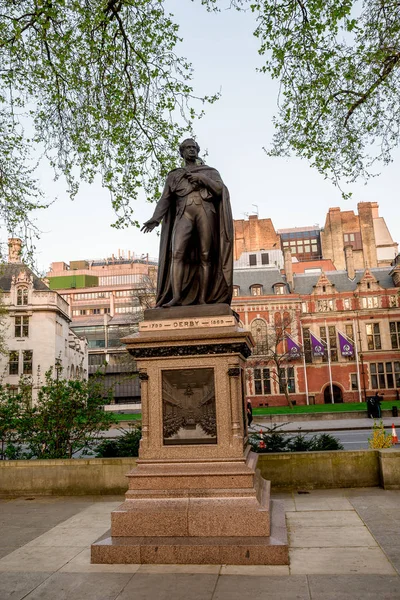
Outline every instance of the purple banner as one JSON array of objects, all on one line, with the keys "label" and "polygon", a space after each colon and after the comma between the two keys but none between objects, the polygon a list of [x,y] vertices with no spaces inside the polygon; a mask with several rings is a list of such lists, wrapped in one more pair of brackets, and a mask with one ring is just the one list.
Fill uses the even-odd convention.
[{"label": "purple banner", "polygon": [[342,356],[353,356],[354,354],[354,346],[344,335],[339,332],[338,331],[339,343],[340,349]]},{"label": "purple banner", "polygon": [[301,349],[299,345],[294,342],[291,338],[291,337],[287,336],[287,346],[289,357],[290,358],[296,359],[301,357]]},{"label": "purple banner", "polygon": [[325,344],[310,332],[310,338],[312,350],[314,356],[321,356],[323,357],[325,353]]}]

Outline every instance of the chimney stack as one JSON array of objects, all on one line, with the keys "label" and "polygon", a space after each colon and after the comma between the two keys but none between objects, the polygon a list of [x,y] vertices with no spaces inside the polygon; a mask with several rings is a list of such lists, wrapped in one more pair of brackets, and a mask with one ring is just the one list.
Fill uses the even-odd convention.
[{"label": "chimney stack", "polygon": [[22,263],[21,254],[22,243],[21,239],[17,238],[9,238],[8,243],[9,252],[8,253],[8,262],[11,263]]},{"label": "chimney stack", "polygon": [[286,280],[290,287],[290,291],[292,292],[294,288],[293,270],[292,263],[292,258],[291,251],[290,247],[285,247],[283,251],[284,257],[284,267],[286,275]]},{"label": "chimney stack", "polygon": [[344,248],[345,259],[346,263],[346,268],[349,279],[353,280],[355,277],[355,271],[354,262],[353,249],[352,245],[346,245]]}]

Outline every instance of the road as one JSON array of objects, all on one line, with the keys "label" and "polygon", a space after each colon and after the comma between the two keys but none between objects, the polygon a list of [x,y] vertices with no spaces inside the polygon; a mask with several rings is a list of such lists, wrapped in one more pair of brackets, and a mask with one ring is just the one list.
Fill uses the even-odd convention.
[{"label": "road", "polygon": [[[344,450],[353,450],[368,449],[368,438],[372,435],[372,430],[345,430],[347,431],[340,430],[328,429],[324,431],[318,431],[308,434],[307,437],[324,433],[331,435],[340,441],[343,446]],[[386,426],[385,430],[387,433],[391,433],[391,428]],[[291,432],[286,435],[295,436],[296,432]],[[255,428],[254,431],[258,431],[259,428]],[[304,429],[301,433],[305,433]]]}]

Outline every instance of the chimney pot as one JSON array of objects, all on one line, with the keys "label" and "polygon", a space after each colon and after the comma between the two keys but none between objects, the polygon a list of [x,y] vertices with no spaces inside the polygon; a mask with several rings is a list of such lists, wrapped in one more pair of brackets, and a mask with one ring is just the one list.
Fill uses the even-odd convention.
[{"label": "chimney pot", "polygon": [[8,257],[8,262],[11,263],[22,263],[21,254],[22,243],[21,239],[17,238],[9,238],[8,243],[9,250]]}]

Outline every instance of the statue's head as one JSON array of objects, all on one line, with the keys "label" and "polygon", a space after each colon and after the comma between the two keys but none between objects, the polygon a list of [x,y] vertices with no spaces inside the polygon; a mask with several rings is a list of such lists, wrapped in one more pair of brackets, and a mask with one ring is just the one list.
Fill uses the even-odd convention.
[{"label": "statue's head", "polygon": [[199,146],[195,140],[191,138],[187,138],[189,139],[186,139],[180,144],[179,149],[180,155],[184,158],[186,158],[185,155],[188,151],[191,155],[193,152],[194,147],[196,152],[196,157],[197,157],[200,151],[200,147]]}]

